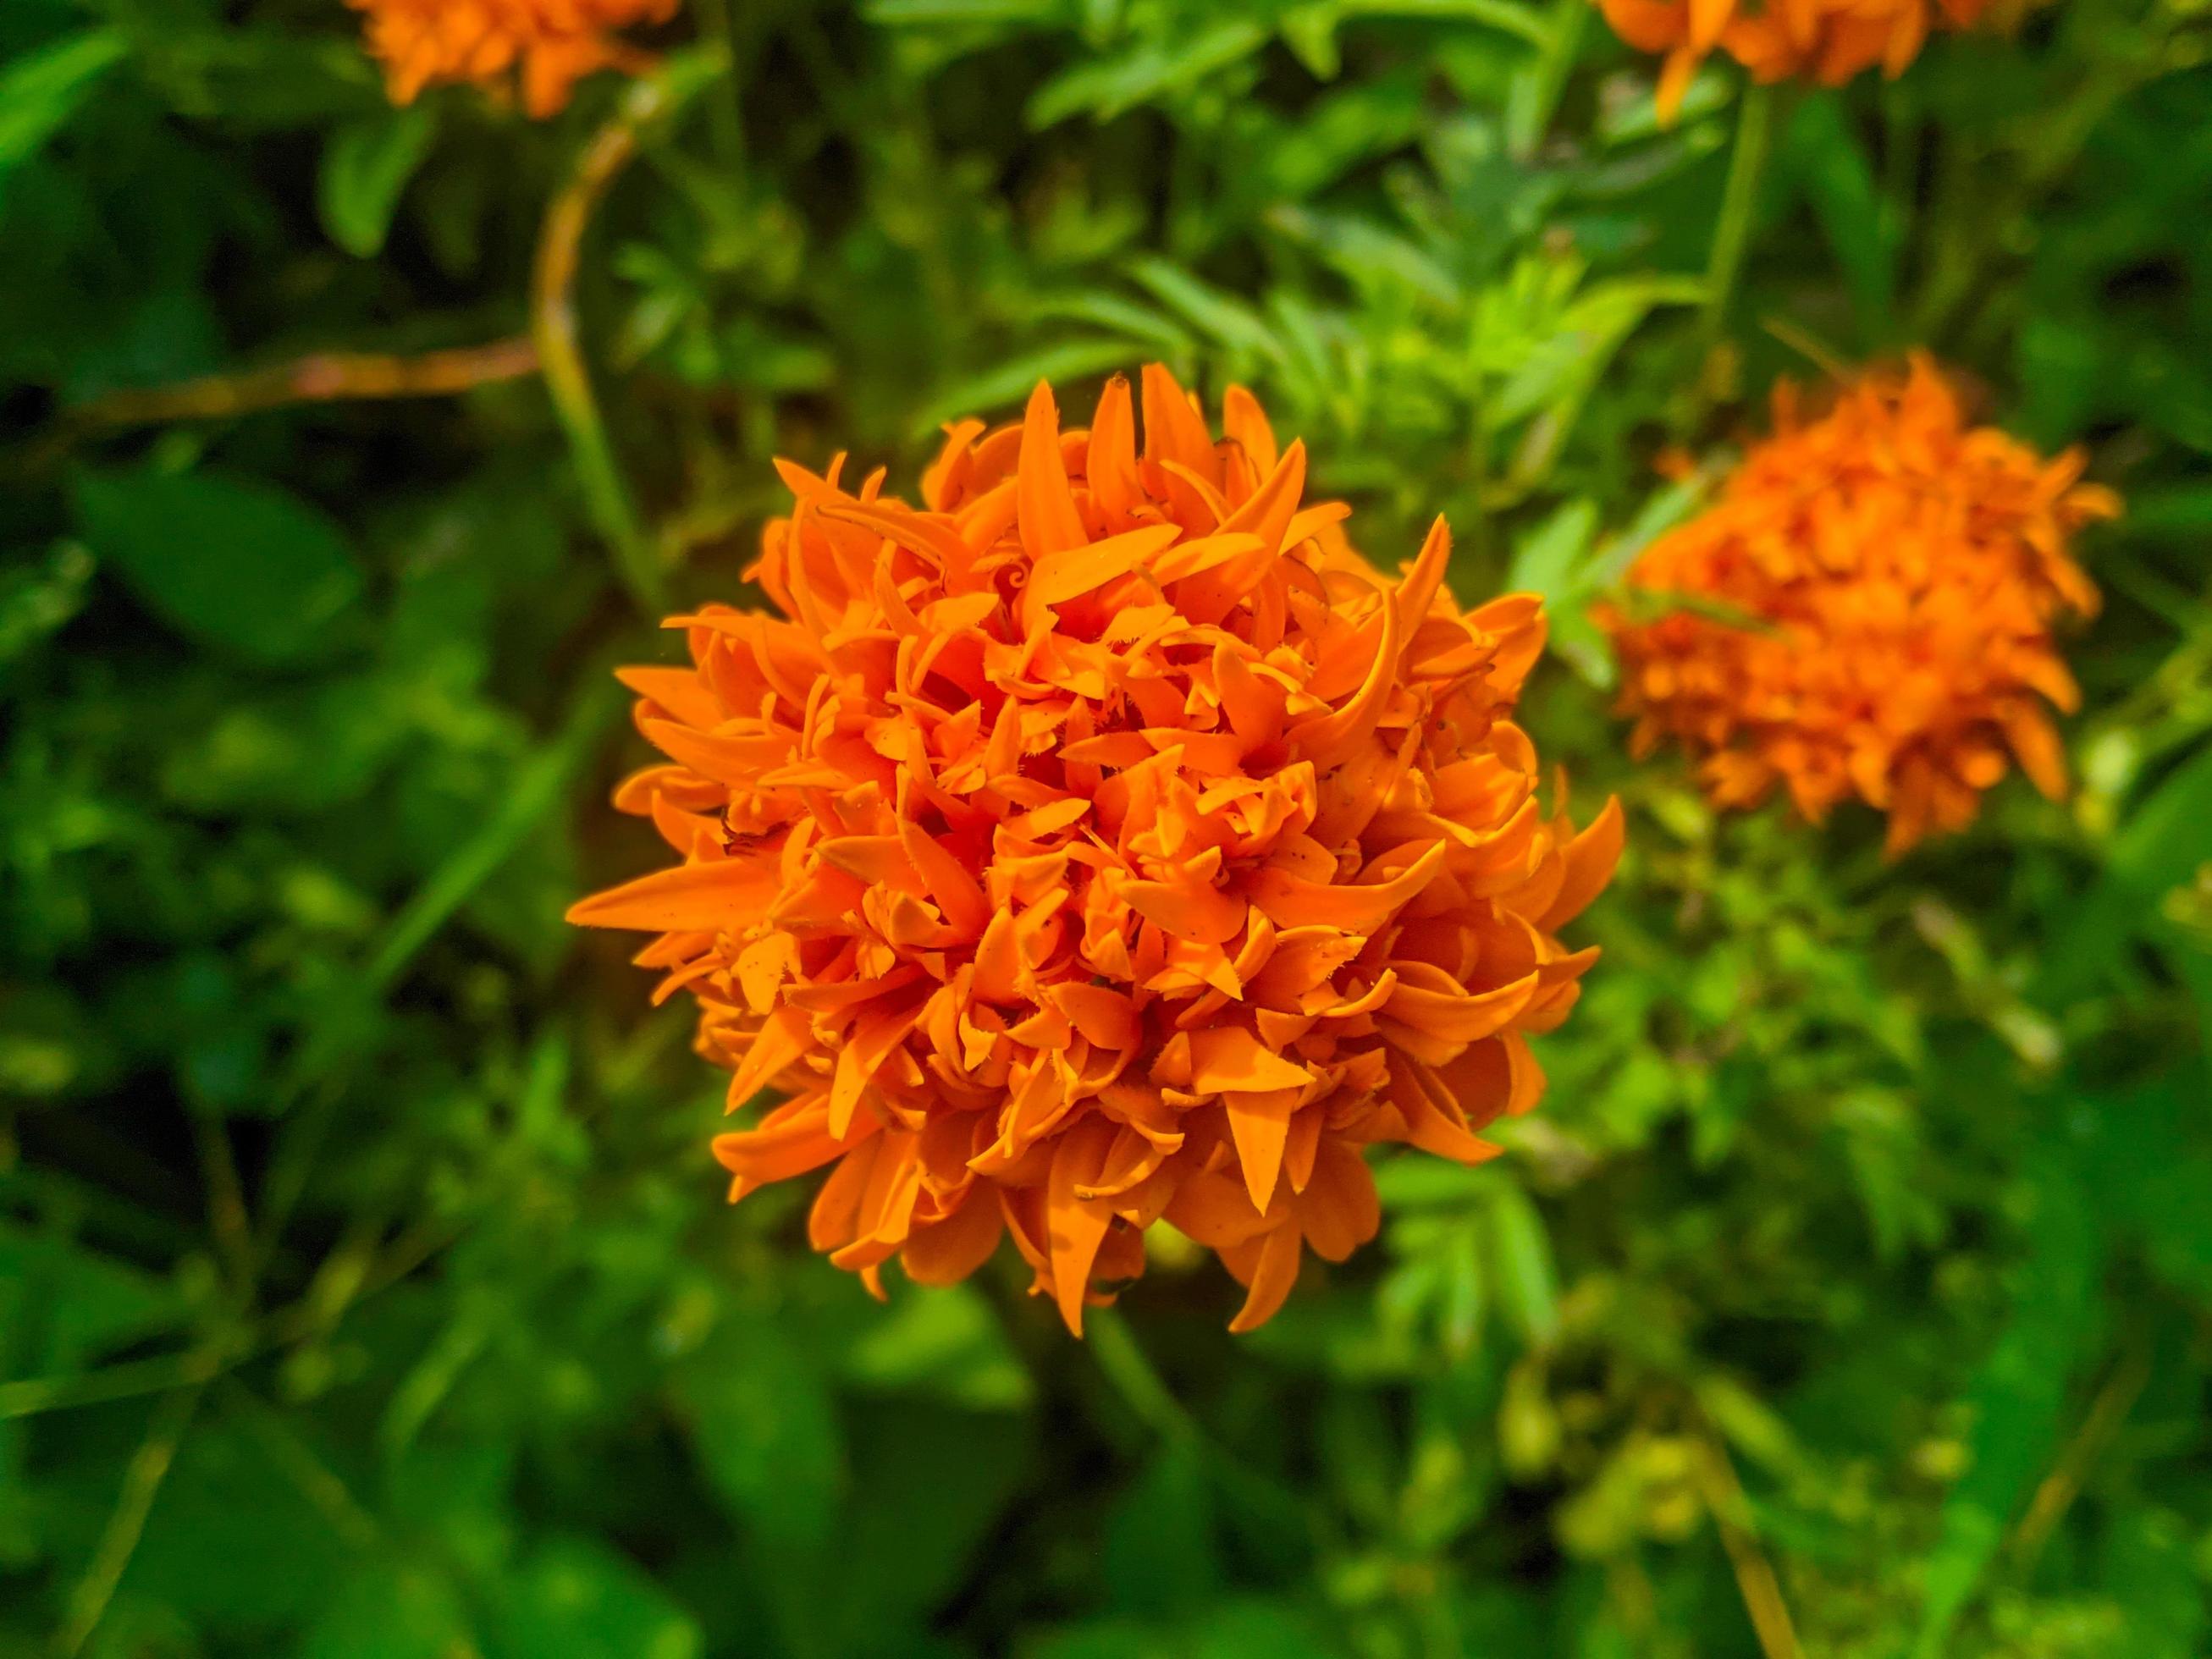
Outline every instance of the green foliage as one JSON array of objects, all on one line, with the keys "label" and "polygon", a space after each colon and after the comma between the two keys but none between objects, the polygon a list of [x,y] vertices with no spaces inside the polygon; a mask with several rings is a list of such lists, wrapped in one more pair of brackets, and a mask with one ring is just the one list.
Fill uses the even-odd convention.
[{"label": "green foliage", "polygon": [[[543,125],[462,89],[390,110],[336,0],[12,0],[0,9],[0,1654],[611,1656],[1754,1656],[1769,1594],[1808,1656],[2187,1659],[2212,1644],[2212,34],[2180,0],[2075,0],[2000,38],[1939,39],[1898,82],[1776,95],[1761,172],[1735,169],[1741,87],[1710,70],[1663,130],[1640,61],[1578,0],[695,0],[664,35],[671,81],[639,94],[602,76]],[[1448,513],[1461,593],[1543,592],[1554,641],[1524,712],[1584,804],[1620,790],[1633,828],[1622,876],[1578,930],[1607,952],[1544,1059],[1552,1089],[1495,1164],[1389,1164],[1384,1237],[1249,1340],[1224,1334],[1234,1289],[1165,1243],[1140,1288],[1077,1347],[1006,1270],[877,1305],[805,1249],[797,1190],[726,1209],[706,1151],[721,1091],[612,943],[564,928],[566,902],[649,856],[604,794],[636,757],[607,670],[672,650],[629,595],[733,598],[782,453],[817,467],[841,448],[910,481],[933,422],[1158,357],[1206,387],[1252,384],[1389,563]],[[2085,550],[2107,608],[2078,641],[2077,798],[2056,807],[2007,782],[1973,833],[1884,866],[1873,815],[1713,817],[1670,759],[1627,763],[1591,610],[1650,540],[1698,508],[1775,379],[1919,344],[1976,376],[1994,417],[2047,447],[2080,442],[2132,512]],[[588,211],[573,283],[583,376],[393,398],[358,361],[550,337],[532,279],[556,198]],[[637,153],[587,202],[571,184],[593,137],[634,120]],[[1715,458],[1677,483],[1653,465],[1669,447]]]}]

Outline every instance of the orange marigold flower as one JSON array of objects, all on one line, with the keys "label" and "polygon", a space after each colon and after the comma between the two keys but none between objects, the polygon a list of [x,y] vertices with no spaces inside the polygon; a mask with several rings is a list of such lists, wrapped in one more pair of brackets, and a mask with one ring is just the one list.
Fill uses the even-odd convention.
[{"label": "orange marigold flower", "polygon": [[367,15],[367,47],[386,66],[387,88],[394,103],[409,104],[427,85],[471,81],[501,91],[518,72],[524,106],[532,117],[545,118],[565,107],[575,81],[605,68],[639,73],[651,59],[612,37],[610,32],[638,23],[664,21],[674,14],[678,0],[347,0]]},{"label": "orange marigold flower", "polygon": [[1546,634],[1536,599],[1504,598],[1463,614],[1443,584],[1449,538],[1440,520],[1400,581],[1382,578],[1345,541],[1341,503],[1304,505],[1304,447],[1279,444],[1256,401],[1232,388],[1217,443],[1194,401],[1158,368],[1108,385],[1089,429],[1062,432],[1051,390],[1040,385],[1018,426],[955,425],[915,507],[883,493],[880,471],[856,489],[780,462],[796,502],[751,570],[775,614],[711,605],[684,617],[692,665],[627,670],[642,733],[669,758],[623,784],[616,804],[651,818],[684,861],[576,905],[572,921],[659,933],[638,958],[700,1000],[702,1053],[732,1067],[732,1107],[770,1087],[787,1097],[750,1128],[715,1141],[735,1198],[826,1165],[809,1237],[875,1291],[890,1257],[923,1284],[960,1280],[1010,1237],[1070,1327],[1144,1267],[1143,1231],[1162,1219],[1217,1253],[1249,1292],[1232,1329],[1265,1322],[1290,1291],[1305,1249],[1340,1261],[1377,1230],[1377,1195],[1361,1148],[1396,1140],[1471,1164],[1497,1151],[1474,1132],[1536,1101],[1544,1082],[1525,1039],[1564,1018],[1595,951],[1568,952],[1554,935],[1607,881],[1622,841],[1615,804],[1579,835],[1536,806],[1537,755],[1509,716]]},{"label": "orange marigold flower", "polygon": [[1636,50],[1667,54],[1656,94],[1661,118],[1671,120],[1698,66],[1717,46],[1736,59],[1761,83],[1801,77],[1833,87],[1878,64],[1893,78],[1915,59],[1930,30],[1966,31],[1998,9],[1993,0],[1766,0],[1756,8],[1741,8],[1735,0],[1599,0],[1615,33]]},{"label": "orange marigold flower", "polygon": [[2063,613],[2094,614],[2098,592],[2067,552],[2068,538],[2087,522],[2119,511],[2112,491],[2080,483],[2085,458],[2075,450],[2049,462],[1999,430],[1966,426],[1956,393],[1927,358],[1915,356],[1906,373],[1874,372],[1842,393],[1831,413],[1802,419],[1791,387],[1777,391],[1775,435],[1753,448],[1709,512],[1656,542],[1628,573],[1631,587],[1703,603],[1642,623],[1607,613],[1622,665],[1623,711],[1637,718],[1632,748],[1641,757],[1670,734],[1698,758],[1707,793],[1723,808],[1755,805],[1778,783],[1813,821],[1851,793],[1889,813],[1887,848],[1893,857],[1930,832],[1962,829],[2014,757],[2046,796],[2060,796],[2067,784],[2063,752],[2045,703],[2070,713],[2079,694],[2052,641],[2053,625]]}]

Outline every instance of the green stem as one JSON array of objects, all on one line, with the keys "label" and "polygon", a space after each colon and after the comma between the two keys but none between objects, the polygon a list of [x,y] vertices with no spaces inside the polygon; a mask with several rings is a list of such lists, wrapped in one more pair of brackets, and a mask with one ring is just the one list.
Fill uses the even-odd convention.
[{"label": "green stem", "polygon": [[1118,1310],[1101,1307],[1086,1310],[1085,1328],[1090,1347],[1102,1373],[1132,1413],[1164,1439],[1204,1439],[1194,1419],[1176,1398],[1143,1352]]},{"label": "green stem", "polygon": [[147,1436],[126,1469],[122,1491],[84,1574],[70,1595],[63,1623],[52,1644],[58,1659],[76,1659],[100,1623],[144,1529],[145,1522],[200,1401],[204,1383],[172,1394],[157,1411]]},{"label": "green stem", "polygon": [[1740,100],[1738,126],[1708,264],[1705,328],[1708,344],[1717,343],[1721,337],[1744,260],[1768,150],[1774,94],[1769,87],[1747,84]]},{"label": "green stem", "polygon": [[580,342],[574,293],[582,241],[593,212],[615,179],[636,155],[643,129],[669,115],[705,84],[705,76],[665,74],[635,82],[625,98],[620,113],[592,137],[579,160],[574,177],[550,206],[538,246],[532,286],[532,327],[544,379],[570,447],[588,513],[614,552],[617,574],[641,609],[656,618],[667,609],[664,572],[628,490],[594,396]]},{"label": "green stem", "polygon": [[1508,106],[1508,142],[1515,159],[1525,161],[1534,156],[1549,129],[1575,63],[1587,21],[1594,9],[1586,0],[1557,0],[1543,27],[1534,63],[1516,76]]},{"label": "green stem", "polygon": [[722,94],[711,110],[720,165],[734,179],[743,172],[746,157],[743,121],[743,94],[736,68],[736,0],[707,0],[697,8],[702,35],[728,63],[731,71],[718,77]]},{"label": "green stem", "polygon": [[202,1346],[181,1353],[118,1363],[89,1373],[64,1376],[22,1379],[0,1384],[0,1422],[46,1413],[115,1401],[205,1383],[222,1373],[228,1363],[220,1347]]}]

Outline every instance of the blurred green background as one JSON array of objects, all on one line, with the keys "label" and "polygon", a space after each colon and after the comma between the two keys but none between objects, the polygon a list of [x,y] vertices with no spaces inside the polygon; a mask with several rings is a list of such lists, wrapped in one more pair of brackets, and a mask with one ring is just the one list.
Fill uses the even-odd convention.
[{"label": "blurred green background", "polygon": [[[1941,38],[1899,82],[1752,96],[1714,64],[1669,131],[1653,122],[1652,71],[1576,0],[688,0],[654,82],[595,79],[560,119],[535,125],[463,88],[392,110],[337,0],[6,0],[0,22],[0,1654],[535,1659],[1526,1655],[2185,1659],[2212,1650],[2212,11],[2200,0],[2058,0],[2004,37]],[[843,447],[910,489],[945,416],[1008,413],[1042,374],[1079,410],[1104,373],[1160,358],[1206,389],[1253,385],[1388,565],[1438,510],[1455,525],[1461,595],[1541,590],[1555,629],[1525,711],[1586,805],[1618,788],[1632,808],[1629,859],[1576,937],[1607,947],[1576,1018],[1540,1047],[1553,1090],[1492,1165],[1389,1161],[1383,1237],[1249,1340],[1224,1334],[1236,1287],[1171,1250],[1082,1346],[1007,1273],[876,1306],[803,1244],[804,1182],[727,1210],[708,1156],[722,1087],[613,939],[563,928],[565,903],[656,856],[606,792],[641,757],[608,669],[672,654],[653,607],[738,592],[781,453],[814,467]],[[1588,603],[1709,491],[1773,383],[1924,344],[1964,371],[1986,416],[2049,449],[2083,442],[2130,513],[2082,550],[2108,605],[2073,649],[2088,705],[2068,729],[2081,789],[2061,807],[2008,781],[1972,834],[1884,866],[1875,816],[1712,817],[1671,757],[1628,768]],[[446,395],[364,397],[433,350]],[[1668,483],[1653,461],[1679,447],[1706,470]]]}]

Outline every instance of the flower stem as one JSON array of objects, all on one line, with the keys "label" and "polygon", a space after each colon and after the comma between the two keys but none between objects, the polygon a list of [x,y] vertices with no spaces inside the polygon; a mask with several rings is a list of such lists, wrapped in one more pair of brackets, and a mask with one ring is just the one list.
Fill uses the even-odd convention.
[{"label": "flower stem", "polygon": [[587,510],[614,554],[617,575],[642,610],[656,617],[666,609],[664,573],[628,490],[594,396],[580,343],[574,292],[582,241],[592,214],[616,178],[636,155],[642,131],[686,103],[713,76],[698,72],[703,64],[722,64],[722,54],[712,53],[684,66],[684,73],[668,72],[635,82],[624,99],[619,113],[590,139],[579,159],[574,176],[549,207],[537,251],[532,288],[532,328],[545,383],[569,445]]},{"label": "flower stem", "polygon": [[1721,337],[1743,263],[1768,150],[1774,94],[1769,87],[1747,84],[1740,100],[1738,127],[1708,264],[1705,327],[1709,345]]},{"label": "flower stem", "polygon": [[1117,1309],[1093,1307],[1085,1313],[1091,1349],[1099,1368],[1125,1406],[1149,1428],[1164,1438],[1203,1440],[1195,1421],[1175,1397],[1142,1351]]},{"label": "flower stem", "polygon": [[300,403],[423,398],[453,394],[535,374],[538,368],[536,348],[528,338],[512,338],[477,346],[429,351],[415,356],[339,351],[313,354],[287,363],[239,373],[206,376],[173,386],[116,392],[68,411],[66,419],[82,428],[122,427],[191,419],[222,418]]},{"label": "flower stem", "polygon": [[101,1621],[142,1536],[149,1513],[201,1400],[205,1384],[197,1384],[170,1395],[156,1411],[146,1437],[125,1469],[122,1491],[101,1534],[90,1563],[70,1594],[52,1648],[57,1659],[76,1659]]}]

